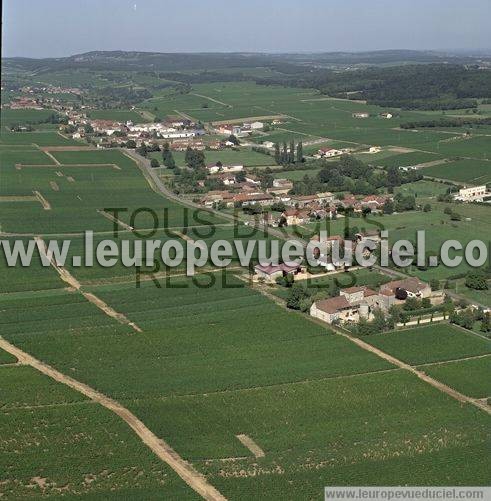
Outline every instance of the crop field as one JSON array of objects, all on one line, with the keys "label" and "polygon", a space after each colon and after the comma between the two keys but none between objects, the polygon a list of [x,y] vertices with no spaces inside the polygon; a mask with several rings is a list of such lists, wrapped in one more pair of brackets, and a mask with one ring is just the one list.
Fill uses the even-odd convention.
[{"label": "crop field", "polygon": [[[262,498],[265,492],[273,498],[316,499],[325,484],[357,485],[376,482],[391,486],[395,483],[446,484],[454,467],[458,464],[460,481],[464,483],[473,477],[484,480],[486,473],[478,458],[485,447],[487,419],[468,408],[463,408],[405,373],[393,373],[259,388],[246,391],[164,398],[159,401],[136,401],[132,407],[149,421],[153,429],[170,434],[189,458],[202,467],[212,482],[231,498]],[[265,458],[254,458],[233,436],[243,432],[253,438],[265,452]],[[178,415],[178,421],[166,417]]]},{"label": "crop field", "polygon": [[491,162],[484,160],[461,160],[434,166],[428,167],[422,171],[424,175],[460,182],[467,183],[474,185],[486,184],[491,182]]},{"label": "crop field", "polygon": [[108,109],[106,110],[93,110],[89,113],[90,118],[97,119],[111,120],[118,121],[122,122],[131,121],[135,123],[143,123],[147,121],[142,115],[133,110],[127,109]]},{"label": "crop field", "polygon": [[[355,148],[370,146],[394,147],[414,149],[412,153],[396,154],[380,160],[380,165],[410,165],[427,162],[441,158],[460,156],[479,159],[489,158],[488,137],[484,136],[486,130],[476,129],[472,138],[464,138],[459,130],[403,130],[398,128],[400,123],[441,117],[441,113],[392,110],[360,102],[334,99],[320,95],[317,91],[277,86],[263,86],[247,82],[194,84],[189,94],[170,94],[166,91],[144,102],[140,108],[162,116],[174,116],[180,113],[203,122],[246,120],[255,118],[266,120],[270,117],[280,117],[282,123],[274,127],[264,135],[258,137],[257,141],[308,141],[323,138],[325,142]],[[391,121],[379,117],[383,111],[391,111],[396,115]],[[370,118],[359,119],[352,116],[355,112],[369,112]],[[306,153],[310,152],[308,144]]]},{"label": "crop field", "polygon": [[[445,485],[451,472],[448,462],[449,453],[461,465],[458,482],[483,482],[486,466],[475,459],[485,446],[487,421],[483,414],[455,402],[385,362],[294,313],[286,313],[246,287],[226,288],[219,282],[205,289],[190,286],[189,279],[181,279],[173,289],[158,289],[150,283],[138,290],[124,285],[93,289],[97,294],[143,328],[144,334],[131,334],[73,292],[64,296],[20,299],[6,306],[2,328],[3,336],[27,351],[124,403],[159,436],[164,436],[181,455],[206,474],[209,481],[229,497],[239,496],[239,489],[257,497],[262,491],[277,495],[306,490],[312,498],[327,483],[335,481],[346,484],[371,479],[383,463],[384,483],[399,483],[401,474],[410,464],[412,479]],[[242,432],[251,437],[265,452],[265,458],[256,458],[234,437]],[[198,277],[202,286],[210,281],[207,277]],[[132,376],[114,378],[114,372]],[[404,418],[405,427],[393,426]],[[228,284],[240,285],[233,277]],[[374,374],[389,369],[395,372]],[[340,430],[338,420],[345,423]]]},{"label": "crop field", "polygon": [[371,157],[367,156],[363,157],[359,156],[359,158],[366,162],[381,166],[390,167],[411,166],[434,161],[441,159],[442,155],[422,152],[408,152],[410,153],[397,154],[390,156],[371,162]]},{"label": "crop field", "polygon": [[27,145],[50,146],[59,146],[80,145],[81,143],[69,138],[65,137],[54,131],[40,132],[12,132],[2,129],[0,132],[0,144],[11,145]]},{"label": "crop field", "polygon": [[0,365],[2,365],[16,363],[17,361],[16,357],[15,357],[9,353],[2,350],[0,350]]},{"label": "crop field", "polygon": [[367,342],[398,358],[411,364],[422,364],[477,356],[491,353],[491,341],[448,324],[436,324],[428,326],[375,335],[367,338]]},{"label": "crop field", "polygon": [[[275,162],[273,157],[269,155],[260,153],[249,149],[241,149],[237,150],[227,149],[226,150],[216,151],[205,151],[205,163],[214,163],[219,161],[226,165],[243,165],[247,167],[253,167],[274,166]],[[181,167],[185,167],[185,152],[173,152],[173,156],[177,166]],[[148,154],[148,158],[155,158],[162,164],[162,152],[153,152]]]},{"label": "crop field", "polygon": [[192,492],[177,476],[172,470],[162,463],[139,441],[125,424],[112,413],[94,404],[81,395],[52,380],[29,367],[1,367],[0,387],[2,396],[2,408],[0,414],[2,433],[0,440],[0,470],[2,474],[0,494],[9,499],[31,499],[84,496],[93,499],[112,499],[131,498],[138,494],[150,498],[162,496],[176,496],[182,499],[195,499]]},{"label": "crop field", "polygon": [[489,372],[490,360],[490,356],[485,356],[481,358],[471,359],[458,362],[453,362],[435,365],[429,365],[424,367],[424,371],[431,376],[439,380],[461,392],[474,398],[488,398],[491,394],[491,384],[488,377],[482,377]]},{"label": "crop field", "polygon": [[32,109],[15,109],[3,108],[1,114],[1,124],[2,128],[9,127],[13,125],[30,123],[35,124],[41,121],[48,119],[53,112],[52,110],[44,109],[40,110]]},{"label": "crop field", "polygon": [[[229,220],[205,211],[197,218],[182,205],[156,193],[133,160],[118,150],[49,151],[50,156],[37,147],[78,144],[54,132],[12,133],[3,130],[0,139],[1,185],[0,231],[30,237],[72,239],[66,271],[79,283],[64,282],[52,266],[43,267],[38,256],[31,267],[11,269],[0,259],[0,337],[64,374],[119,402],[187,461],[228,499],[318,499],[325,485],[486,485],[489,475],[489,415],[471,404],[464,404],[302,313],[289,311],[246,282],[247,270],[239,270],[235,259],[224,272],[209,268],[193,277],[184,277],[184,262],[170,278],[161,273],[136,283],[132,267],[77,267],[72,262],[73,255],[83,255],[82,231],[95,230],[94,244],[112,236],[114,222],[100,211],[118,207],[119,240],[128,239],[132,245],[138,235],[127,226],[132,225],[152,239],[202,240],[208,245],[217,240],[260,238],[270,243],[273,237],[251,235],[251,229],[240,225],[238,236]],[[57,498],[116,499],[197,499],[197,495],[115,413],[33,369],[0,349],[0,427],[0,497],[19,499]],[[450,135],[436,131],[398,131],[399,122],[433,115],[402,111],[396,120],[381,120],[379,107],[327,98],[311,90],[241,83],[194,84],[189,94],[171,94],[164,89],[141,108],[162,118],[180,113],[205,121],[282,115],[282,124],[267,135],[278,138],[326,138],[327,144],[404,146],[418,151],[377,157],[379,162],[414,162],[443,155]],[[491,351],[488,340],[444,323],[364,337],[366,342],[421,369],[474,399],[490,396],[484,376]],[[450,221],[436,197],[447,185],[421,181],[399,189],[433,205],[430,213],[420,211],[350,220],[349,224],[368,229],[384,226],[392,231],[391,239],[412,238],[417,229],[428,229],[429,250],[457,232],[464,241],[474,239],[477,224],[485,234],[489,227],[488,206],[458,206],[462,221]],[[248,166],[268,166],[271,157],[241,148],[237,151],[206,152],[206,162],[242,163]],[[363,269],[337,276],[342,286],[367,285],[376,288],[389,278],[377,272]],[[106,86],[110,81],[82,70],[73,75],[60,71],[53,78],[77,86],[77,78]],[[155,220],[146,212],[132,219],[130,213],[141,206],[154,210],[158,218],[157,231],[150,235]],[[449,270],[412,270],[422,276],[456,274],[466,267]],[[331,222],[330,234],[343,234],[346,218]],[[300,178],[312,171],[278,172],[278,177]],[[315,278],[310,285],[328,286],[333,276]],[[239,439],[243,435],[260,447],[260,455]],[[368,111],[373,115],[364,121],[351,117],[357,111]],[[461,144],[481,143],[480,135]],[[49,208],[32,195],[39,191]],[[314,224],[306,224],[302,231],[315,230]],[[123,116],[131,110],[114,110]],[[184,155],[174,155],[179,165]],[[14,236],[2,236],[12,243]]]},{"label": "crop field", "polygon": [[[62,164],[51,167],[24,167],[19,171],[9,164],[2,170],[2,195],[32,195],[33,189],[38,191],[50,202],[51,210],[44,210],[38,202],[3,202],[0,220],[3,231],[26,233],[38,232],[47,233],[80,232],[90,229],[94,231],[112,231],[113,223],[96,211],[106,208],[124,208],[119,218],[125,224],[131,223],[131,215],[137,208],[148,207],[155,211],[160,227],[186,226],[186,215],[182,207],[170,202],[153,192],[133,161],[118,151],[95,151],[57,151],[52,154]],[[154,218],[148,212],[139,214],[133,223],[136,228],[153,228]],[[200,217],[209,223],[222,222],[217,217],[203,211]],[[53,189],[52,183],[56,183],[57,191]],[[114,190],[116,184],[118,189]]]}]

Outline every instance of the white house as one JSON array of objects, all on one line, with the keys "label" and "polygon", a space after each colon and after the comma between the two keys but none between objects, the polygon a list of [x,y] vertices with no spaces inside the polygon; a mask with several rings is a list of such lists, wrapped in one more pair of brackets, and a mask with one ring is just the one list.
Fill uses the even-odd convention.
[{"label": "white house", "polygon": [[456,200],[465,201],[463,202],[472,201],[483,201],[485,196],[491,195],[491,193],[488,193],[486,185],[477,186],[468,188],[460,189],[458,194],[455,198]]}]

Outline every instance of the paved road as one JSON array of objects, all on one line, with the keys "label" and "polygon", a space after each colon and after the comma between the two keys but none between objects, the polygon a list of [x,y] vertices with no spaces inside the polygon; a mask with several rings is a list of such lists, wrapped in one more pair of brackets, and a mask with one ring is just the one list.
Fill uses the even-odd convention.
[{"label": "paved road", "polygon": [[[150,182],[158,193],[159,192],[167,198],[187,207],[209,212],[219,217],[235,223],[235,224],[243,226],[244,222],[235,215],[204,207],[194,202],[183,199],[166,187],[155,171],[150,165],[150,161],[138,154],[135,150],[129,149],[124,149],[128,156],[135,160],[145,176]],[[280,230],[265,226],[261,222],[249,224],[249,228],[253,228],[259,231],[265,232],[282,240],[297,240],[305,246],[308,243],[297,237],[293,237],[284,233]]]},{"label": "paved road", "polygon": [[[167,198],[194,209],[206,210],[215,215],[233,222],[239,225],[243,225],[243,223],[237,216],[210,209],[205,209],[200,205],[183,199],[167,188],[155,171],[150,165],[150,160],[143,157],[131,149],[125,149],[128,156],[135,160],[145,176],[155,188],[159,192]],[[302,245],[306,246],[307,242],[300,238],[285,234],[280,230],[262,225],[257,223],[250,226],[258,230],[269,234],[282,240],[298,240]],[[374,268],[387,275],[397,278],[408,278],[412,276],[397,270],[376,265]],[[452,299],[469,301],[469,299],[454,292],[449,291],[445,291]],[[473,300],[472,303],[487,309],[486,305]]]}]

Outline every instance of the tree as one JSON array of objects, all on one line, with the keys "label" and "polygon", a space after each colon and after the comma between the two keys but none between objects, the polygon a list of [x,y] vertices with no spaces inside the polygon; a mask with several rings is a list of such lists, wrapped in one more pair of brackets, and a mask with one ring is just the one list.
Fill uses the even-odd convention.
[{"label": "tree", "polygon": [[295,162],[295,144],[293,140],[289,142],[291,143],[290,144],[288,158],[288,163],[290,164],[294,164]]},{"label": "tree", "polygon": [[231,134],[228,138],[227,141],[231,142],[232,143],[236,146],[240,145],[240,141],[238,139],[235,135]]},{"label": "tree", "polygon": [[188,167],[195,170],[202,169],[205,167],[205,156],[203,151],[194,150],[189,147],[186,151],[185,160]]},{"label": "tree", "polygon": [[425,212],[430,212],[432,209],[431,205],[428,203],[424,205],[423,210]]},{"label": "tree", "polygon": [[470,273],[466,278],[465,285],[469,288],[476,290],[488,290],[488,286],[486,278],[483,274],[475,273]]},{"label": "tree", "polygon": [[389,199],[384,203],[383,209],[383,213],[386,214],[393,214],[393,213],[395,210],[395,205],[393,201]]},{"label": "tree", "polygon": [[389,168],[387,172],[387,182],[388,186],[393,187],[399,186],[401,183],[401,176],[400,172],[398,168],[394,166],[395,167],[389,167]]},{"label": "tree", "polygon": [[160,166],[159,162],[156,158],[152,158],[150,164],[152,168],[158,168]]},{"label": "tree", "polygon": [[481,322],[481,326],[480,328],[481,332],[486,333],[490,333],[491,331],[491,315],[488,311],[487,313],[485,313],[483,318]]},{"label": "tree", "polygon": [[303,285],[294,283],[290,290],[288,298],[286,303],[287,307],[291,309],[300,310],[300,305],[301,301],[309,296],[307,289]]},{"label": "tree", "polygon": [[304,159],[303,156],[303,143],[301,142],[299,142],[297,146],[297,150],[296,157],[297,163],[302,163]]},{"label": "tree", "polygon": [[440,288],[440,283],[438,279],[431,279],[430,282],[430,286],[433,291],[439,290]]},{"label": "tree", "polygon": [[276,164],[279,165],[282,163],[281,160],[281,156],[280,147],[279,143],[275,143],[275,151],[274,156]]},{"label": "tree", "polygon": [[173,155],[170,149],[169,143],[165,143],[163,146],[162,158],[164,166],[170,169],[174,169],[176,166],[175,161],[173,157]]},{"label": "tree", "polygon": [[283,148],[281,156],[281,163],[283,164],[287,164],[288,162],[288,152],[287,143],[285,142],[283,142]]}]

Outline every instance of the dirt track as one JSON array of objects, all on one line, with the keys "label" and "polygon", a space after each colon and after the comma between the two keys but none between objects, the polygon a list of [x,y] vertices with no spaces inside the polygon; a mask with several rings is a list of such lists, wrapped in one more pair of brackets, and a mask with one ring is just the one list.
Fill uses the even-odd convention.
[{"label": "dirt track", "polygon": [[61,373],[52,367],[40,361],[16,347],[0,337],[0,348],[16,357],[20,363],[31,366],[51,378],[81,393],[93,401],[103,406],[116,414],[129,425],[147,447],[151,449],[159,458],[170,466],[189,486],[206,500],[215,501],[223,501],[227,499],[216,489],[189,463],[182,458],[163,440],[159,438],[145,426],[145,424],[126,408],[114,400],[86,385],[72,378]]},{"label": "dirt track", "polygon": [[371,345],[358,338],[352,336],[343,332],[338,329],[335,329],[336,332],[365,350],[373,353],[392,364],[408,371],[414,374],[419,378],[427,383],[457,400],[463,403],[468,403],[475,406],[491,415],[491,407],[480,400],[471,398],[461,393],[433,378],[422,371],[394,357]]},{"label": "dirt track", "polygon": [[[60,266],[51,259],[51,265],[57,272],[62,280],[68,284],[68,285],[81,293],[89,302],[93,304],[110,317],[113,318],[122,324],[127,325],[137,332],[141,333],[142,329],[135,323],[131,321],[123,314],[118,312],[94,294],[83,291],[80,282],[74,277],[64,268]],[[47,256],[47,249],[43,239],[38,236],[34,239],[40,244],[45,256]]]}]

